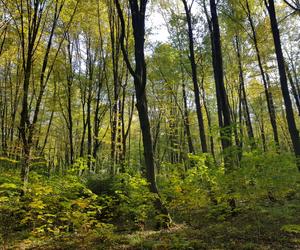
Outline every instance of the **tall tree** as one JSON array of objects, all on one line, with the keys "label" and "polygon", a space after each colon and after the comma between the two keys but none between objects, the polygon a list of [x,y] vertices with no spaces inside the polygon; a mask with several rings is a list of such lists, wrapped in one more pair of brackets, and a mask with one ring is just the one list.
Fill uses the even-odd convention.
[{"label": "tall tree", "polygon": [[210,0],[211,20],[211,27],[212,31],[211,36],[212,52],[212,56],[214,75],[216,90],[217,101],[219,122],[221,137],[222,148],[223,148],[225,155],[225,164],[229,169],[231,162],[229,154],[228,150],[232,144],[231,136],[232,126],[230,114],[230,110],[224,81],[222,52],[221,46],[220,31],[217,10],[217,6],[215,0]]},{"label": "tall tree", "polygon": [[153,145],[150,123],[148,112],[147,97],[146,93],[147,75],[145,56],[145,19],[147,0],[129,0],[129,6],[131,13],[131,17],[134,41],[134,52],[135,68],[132,67],[127,51],[124,44],[125,32],[125,25],[124,16],[119,1],[115,0],[115,2],[121,26],[120,40],[122,53],[128,69],[134,80],[135,91],[136,95],[136,105],[138,112],[142,136],[144,151],[144,156],[146,168],[146,176],[149,183],[150,191],[158,195],[155,201],[156,208],[164,217],[163,226],[165,227],[169,225],[170,219],[167,208],[163,204],[160,198],[156,183],[155,172],[155,167]]},{"label": "tall tree", "polygon": [[203,116],[201,108],[200,97],[200,93],[197,74],[197,67],[195,59],[193,31],[191,13],[191,7],[193,6],[188,6],[187,0],[182,0],[184,6],[187,24],[188,28],[189,48],[189,58],[191,66],[193,84],[196,109],[197,116],[199,129],[200,139],[201,144],[203,153],[208,153],[206,138],[204,125]]},{"label": "tall tree", "polygon": [[261,57],[261,53],[258,44],[258,40],[256,31],[252,16],[252,13],[248,0],[246,0],[246,7],[245,9],[247,16],[251,29],[252,35],[251,37],[255,48],[257,60],[261,75],[264,87],[264,90],[266,98],[268,110],[269,115],[273,133],[274,140],[277,146],[279,146],[279,138],[277,125],[275,108],[272,96],[272,93],[270,92],[269,83],[268,77],[265,71],[263,66],[263,62]]},{"label": "tall tree", "polygon": [[285,65],[284,58],[281,45],[280,33],[279,31],[275,8],[274,0],[264,0],[266,6],[268,11],[270,20],[273,37],[275,47],[275,51],[277,60],[278,69],[280,77],[280,81],[281,89],[284,101],[286,113],[286,118],[290,135],[292,141],[293,147],[297,162],[297,166],[300,172],[300,143],[299,132],[296,125],[292,104],[289,93],[287,78],[285,69]]},{"label": "tall tree", "polygon": [[[60,48],[64,39],[58,40],[58,47],[54,54],[54,58],[50,59],[51,52],[55,37],[55,33],[61,13],[65,4],[64,0],[49,1],[39,0],[28,1],[18,0],[13,3],[9,1],[1,0],[14,22],[19,38],[21,46],[23,81],[22,87],[23,91],[21,113],[19,129],[22,143],[22,151],[21,178],[24,184],[24,192],[28,180],[33,142],[36,131],[36,127],[39,116],[43,98],[48,83]],[[41,66],[38,72],[39,80],[38,88],[35,89],[33,84],[34,74],[33,67],[38,65],[34,65],[38,52],[38,48],[42,49]],[[69,21],[66,26],[64,32],[68,29],[75,13],[79,0],[77,0]],[[36,93],[32,99],[31,91]],[[48,24],[48,32],[45,31]]]}]

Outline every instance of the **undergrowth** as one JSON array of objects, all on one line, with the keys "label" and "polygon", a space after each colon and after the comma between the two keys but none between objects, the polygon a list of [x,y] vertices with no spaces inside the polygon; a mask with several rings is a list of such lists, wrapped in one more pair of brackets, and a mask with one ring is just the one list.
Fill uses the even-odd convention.
[{"label": "undergrowth", "polygon": [[48,176],[42,172],[31,171],[29,183],[25,195],[21,195],[22,185],[18,177],[19,173],[15,167],[2,169],[0,180],[0,241],[4,249],[129,249],[296,249],[300,247],[300,196],[300,178],[291,155],[283,154],[254,152],[244,154],[241,164],[229,173],[225,173],[222,165],[218,165],[207,155],[190,156],[192,166],[187,170],[180,164],[163,163],[157,179],[161,197],[168,208],[174,222],[169,230],[155,231],[153,220],[157,213],[153,205],[156,196],[149,192],[146,180],[139,174],[122,173],[113,177],[85,174],[78,176],[76,171],[70,172],[62,176],[55,174]]}]

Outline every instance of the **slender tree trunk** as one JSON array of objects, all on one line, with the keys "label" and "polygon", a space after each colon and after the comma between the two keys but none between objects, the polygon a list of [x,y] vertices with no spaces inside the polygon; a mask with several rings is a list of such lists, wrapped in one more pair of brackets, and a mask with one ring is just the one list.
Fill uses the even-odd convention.
[{"label": "slender tree trunk", "polygon": [[292,141],[293,147],[297,162],[297,166],[300,172],[300,143],[299,132],[296,126],[292,104],[290,97],[285,69],[285,64],[282,50],[281,45],[280,34],[277,21],[274,3],[274,0],[265,0],[265,3],[268,10],[270,19],[275,49],[277,61],[280,78],[281,89],[284,101],[286,114],[286,118],[290,135]]},{"label": "slender tree trunk", "polygon": [[113,89],[112,106],[111,115],[112,113],[111,122],[111,165],[110,174],[113,175],[115,174],[115,164],[117,163],[118,153],[117,143],[118,135],[118,124],[119,112],[118,107],[120,91],[119,72],[119,56],[120,52],[119,43],[115,40],[119,35],[119,27],[117,24],[115,9],[113,5],[113,2],[109,2],[108,10],[109,18],[110,34],[110,38],[112,54],[113,80]]},{"label": "slender tree trunk", "polygon": [[251,147],[252,149],[255,148],[255,141],[253,129],[251,120],[250,115],[247,98],[245,87],[243,69],[241,55],[240,49],[240,45],[238,36],[235,37],[236,45],[236,49],[239,67],[239,71],[240,89],[241,87],[240,95],[242,107],[244,111],[243,113],[247,129],[247,133],[250,141]]},{"label": "slender tree trunk", "polygon": [[144,49],[145,37],[145,19],[147,0],[141,0],[139,3],[135,0],[130,1],[131,16],[134,39],[134,48],[135,68],[133,69],[129,60],[127,52],[124,45],[125,27],[124,17],[119,1],[115,0],[116,5],[121,25],[121,32],[120,39],[123,56],[129,71],[133,77],[137,102],[136,105],[138,112],[142,136],[144,151],[144,156],[146,168],[146,176],[149,183],[150,191],[158,195],[155,200],[155,207],[164,217],[160,226],[166,227],[169,226],[170,220],[167,208],[165,207],[160,198],[156,183],[155,172],[155,167],[153,145],[150,123],[149,119],[147,102],[146,91],[147,75]]},{"label": "slender tree trunk", "polygon": [[206,113],[208,126],[209,131],[210,145],[210,150],[214,159],[215,160],[216,160],[215,153],[215,149],[213,136],[212,131],[212,125],[211,116],[206,100],[205,92],[203,84],[203,80],[201,83],[202,95],[203,101],[203,105]]},{"label": "slender tree trunk", "polygon": [[295,84],[292,76],[290,71],[288,67],[288,65],[286,65],[286,69],[287,75],[288,78],[292,89],[292,93],[294,97],[296,106],[298,111],[298,116],[300,116],[300,95],[299,95]]},{"label": "slender tree trunk", "polygon": [[220,32],[216,5],[215,0],[210,0],[211,17],[212,27],[212,32],[211,36],[212,40],[212,57],[216,90],[217,101],[219,117],[219,123],[221,136],[221,140],[222,146],[225,156],[224,160],[226,168],[230,168],[231,166],[230,152],[228,152],[232,144],[231,136],[232,132],[231,124],[230,111],[227,95],[224,82],[222,54],[220,36]]},{"label": "slender tree trunk", "polygon": [[249,23],[250,23],[252,33],[252,37],[256,53],[258,64],[262,78],[264,86],[264,88],[267,104],[269,115],[273,133],[274,140],[276,145],[279,146],[279,139],[277,126],[275,109],[274,106],[273,100],[270,92],[268,86],[269,85],[267,79],[263,66],[261,57],[260,52],[258,45],[257,36],[254,24],[252,18],[252,16],[248,1],[249,0],[246,0],[247,15]]},{"label": "slender tree trunk", "polygon": [[128,121],[127,128],[125,128],[125,113],[124,115],[125,107],[125,103],[126,97],[125,92],[127,84],[128,76],[126,72],[126,83],[123,88],[122,108],[122,117],[121,115],[122,121],[122,129],[121,127],[122,135],[122,147],[121,164],[121,168],[124,173],[125,171],[125,163],[127,151],[127,139],[130,132],[133,115],[134,109],[134,95],[132,95],[130,104],[131,104],[128,108]]},{"label": "slender tree trunk", "polygon": [[93,54],[91,46],[91,41],[90,34],[86,33],[87,39],[87,79],[88,83],[87,90],[88,91],[87,96],[87,121],[86,119],[87,125],[87,145],[88,169],[91,170],[91,166],[92,148],[92,122],[91,117],[92,107],[92,100],[93,96],[92,93],[93,89],[94,71],[94,63],[95,57]]},{"label": "slender tree trunk", "polygon": [[70,151],[70,164],[73,164],[74,162],[74,152],[73,135],[73,123],[72,108],[72,104],[71,99],[72,95],[71,91],[71,85],[69,82],[67,88],[68,89],[67,98],[67,103],[68,121],[68,132]]},{"label": "slender tree trunk", "polygon": [[27,125],[29,125],[28,108],[29,85],[30,81],[31,72],[32,56],[32,49],[28,49],[28,53],[26,66],[24,69],[24,73],[25,75],[23,85],[23,90],[22,107],[20,123],[19,129],[23,145],[22,155],[21,168],[21,179],[24,184],[25,188],[28,181],[29,167],[30,159],[31,147],[31,143],[27,138]]},{"label": "slender tree trunk", "polygon": [[[120,132],[119,130],[120,138],[120,157],[119,155],[121,170],[123,172],[125,172],[126,146],[126,139],[124,138],[126,133],[125,130],[125,109],[126,91],[126,87],[123,87],[122,90],[122,100],[120,100],[120,128],[119,126]],[[127,76],[126,79],[127,81]]]},{"label": "slender tree trunk", "polygon": [[68,63],[67,67],[69,67],[68,73],[67,76],[67,111],[68,117],[67,115],[68,120],[67,124],[68,129],[68,133],[70,152],[70,164],[72,165],[74,162],[74,153],[73,134],[73,123],[72,104],[72,95],[73,75],[72,55],[73,52],[71,48],[71,42],[69,36],[68,38],[67,52],[68,58]]},{"label": "slender tree trunk", "polygon": [[1,137],[2,153],[3,155],[7,155],[7,151],[8,131],[8,119],[7,115],[8,111],[8,98],[7,94],[8,84],[8,76],[10,71],[9,67],[10,69],[9,63],[5,63],[4,75],[3,86],[1,80],[0,84],[1,83],[0,89],[1,87],[0,94],[0,113],[1,133]]},{"label": "slender tree trunk", "polygon": [[265,135],[264,120],[262,117],[261,124],[261,128],[260,126],[261,131],[261,135],[263,148],[264,152],[267,152],[266,140]]},{"label": "slender tree trunk", "polygon": [[91,114],[92,110],[91,109],[92,95],[91,91],[91,86],[89,86],[89,90],[87,104],[87,145],[88,163],[88,167],[90,170],[91,166],[92,148],[92,129],[91,118]]},{"label": "slender tree trunk", "polygon": [[96,102],[94,116],[94,138],[95,136],[93,147],[93,158],[95,159],[97,158],[97,154],[100,147],[100,142],[99,138],[100,128],[101,122],[105,115],[107,109],[105,106],[103,110],[100,114],[100,97],[102,89],[102,85],[104,72],[106,70],[105,67],[106,67],[104,64],[103,72],[100,74],[99,72],[99,84],[97,87]]},{"label": "slender tree trunk", "polygon": [[[123,153],[122,144],[122,116],[124,116],[123,108],[122,103],[121,97],[120,99],[119,97],[118,103],[118,107],[119,113],[117,123],[117,157],[117,164],[121,165],[121,162],[123,162],[122,157],[122,151]],[[122,168],[124,167],[123,165]]]},{"label": "slender tree trunk", "polygon": [[184,106],[184,125],[187,138],[188,145],[189,151],[189,153],[194,154],[195,152],[192,139],[190,128],[189,114],[188,109],[187,102],[186,87],[184,81],[182,84],[183,106]]},{"label": "slender tree trunk", "polygon": [[196,110],[198,122],[200,138],[201,145],[203,154],[208,152],[206,138],[204,125],[203,116],[201,108],[200,97],[200,92],[198,83],[197,72],[197,66],[195,60],[194,44],[193,31],[191,17],[191,12],[186,0],[182,0],[184,6],[186,17],[188,27],[189,47],[189,51],[190,55],[189,56],[191,67],[192,73],[192,77],[194,89],[195,100]]},{"label": "slender tree trunk", "polygon": [[[239,94],[238,111],[238,115],[239,133],[240,139],[239,150],[238,154],[239,162],[240,164],[243,154],[244,140],[243,123],[243,114],[245,118],[246,117],[245,113],[246,113],[245,109],[243,109],[243,98],[247,97],[246,96],[242,96],[242,87],[240,84],[239,90]],[[252,149],[254,148],[253,143],[253,141],[250,141],[250,144]]]},{"label": "slender tree trunk", "polygon": [[52,123],[54,114],[54,110],[52,110],[51,113],[48,125],[46,134],[43,144],[41,148],[41,152],[43,155],[43,153],[48,141],[48,138],[49,136]]},{"label": "slender tree trunk", "polygon": [[[16,85],[14,95],[11,87],[11,97],[13,100],[11,103],[11,108],[12,112],[11,119],[11,123],[12,125],[10,131],[10,142],[13,143],[15,132],[15,127],[17,110],[19,105],[20,99],[20,95],[19,95],[21,83],[21,82],[20,78],[22,77],[17,77],[16,81]],[[16,74],[18,76],[20,75],[20,59],[18,55],[18,58]],[[15,150],[14,148],[13,152]]]},{"label": "slender tree trunk", "polygon": [[84,156],[85,146],[84,147],[85,143],[84,144],[85,140],[85,139],[87,124],[85,116],[85,108],[84,110],[85,105],[82,105],[82,123],[83,129],[81,138],[80,147],[80,157],[83,157]]},{"label": "slender tree trunk", "polygon": [[300,86],[299,79],[295,65],[293,61],[291,60],[290,60],[292,71],[295,81],[296,91],[297,89],[297,94],[300,100]]}]

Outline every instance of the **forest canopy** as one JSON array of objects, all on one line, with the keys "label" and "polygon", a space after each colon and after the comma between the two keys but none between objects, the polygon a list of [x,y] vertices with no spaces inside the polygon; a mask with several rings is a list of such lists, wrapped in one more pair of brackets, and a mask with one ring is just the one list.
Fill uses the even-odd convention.
[{"label": "forest canopy", "polygon": [[298,249],[300,245],[300,135],[300,0],[127,0],[0,0],[0,243],[3,249]]}]

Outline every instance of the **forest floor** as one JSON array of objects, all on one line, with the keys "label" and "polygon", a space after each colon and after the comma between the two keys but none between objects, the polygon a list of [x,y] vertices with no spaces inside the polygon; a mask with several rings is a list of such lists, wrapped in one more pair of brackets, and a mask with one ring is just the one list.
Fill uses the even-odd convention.
[{"label": "forest floor", "polygon": [[150,230],[128,231],[115,231],[112,235],[103,237],[87,235],[82,235],[77,237],[56,239],[51,242],[45,242],[36,247],[32,246],[19,246],[18,249],[114,249],[184,249],[264,249],[280,250],[289,249],[300,249],[300,200],[291,200],[284,202],[267,203],[263,207],[261,203],[257,208],[242,211],[235,216],[220,220],[212,218],[208,219],[204,211],[193,215],[189,225],[185,223],[179,224],[174,224],[170,229],[157,231]]}]

